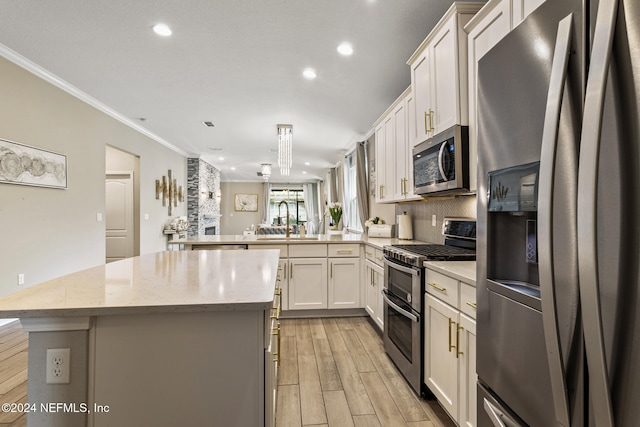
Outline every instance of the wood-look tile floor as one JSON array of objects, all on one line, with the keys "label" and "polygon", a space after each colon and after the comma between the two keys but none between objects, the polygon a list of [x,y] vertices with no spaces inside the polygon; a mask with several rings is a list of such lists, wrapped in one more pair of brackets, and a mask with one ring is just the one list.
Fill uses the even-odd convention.
[{"label": "wood-look tile floor", "polygon": [[281,319],[281,350],[282,356],[279,375],[276,420],[276,427],[325,426],[381,427],[398,426],[427,427],[454,427],[455,425],[435,400],[423,400],[414,393],[384,352],[381,338],[365,317],[302,319]]},{"label": "wood-look tile floor", "polygon": [[[0,404],[7,403],[26,403],[27,399],[27,363],[28,333],[24,332],[19,322],[16,322],[0,327]],[[21,413],[0,411],[0,427],[10,427],[26,426],[26,415]]]},{"label": "wood-look tile floor", "polygon": [[[324,426],[384,427],[393,426],[436,427],[456,427],[435,401],[422,399],[416,396],[384,353],[381,339],[365,317],[347,318],[299,319],[282,319],[282,362],[280,367],[276,421],[277,427]],[[27,403],[27,367],[28,335],[17,322],[0,327],[0,403]],[[0,427],[26,427],[26,415],[0,411]]]}]

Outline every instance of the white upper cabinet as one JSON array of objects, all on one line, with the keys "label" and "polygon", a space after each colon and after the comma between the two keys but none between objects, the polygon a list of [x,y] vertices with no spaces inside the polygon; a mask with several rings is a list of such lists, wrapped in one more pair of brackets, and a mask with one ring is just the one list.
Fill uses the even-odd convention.
[{"label": "white upper cabinet", "polygon": [[485,3],[455,2],[445,15],[408,61],[410,68],[415,108],[414,117],[412,121],[414,127],[409,132],[412,146],[425,140],[457,124],[468,125],[467,52],[466,34],[463,29],[466,24]]},{"label": "white upper cabinet", "polygon": [[408,129],[413,121],[414,100],[411,88],[407,88],[375,124],[376,150],[376,203],[388,203],[411,200],[418,200],[421,198],[413,194],[412,142],[410,138]]}]

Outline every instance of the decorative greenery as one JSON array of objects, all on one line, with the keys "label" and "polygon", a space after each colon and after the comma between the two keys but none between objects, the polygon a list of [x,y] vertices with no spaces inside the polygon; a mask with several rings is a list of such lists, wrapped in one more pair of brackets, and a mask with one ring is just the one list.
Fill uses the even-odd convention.
[{"label": "decorative greenery", "polygon": [[342,204],[339,202],[334,202],[329,205],[329,216],[330,214],[332,220],[332,224],[337,226],[339,223],[343,213]]},{"label": "decorative greenery", "polygon": [[365,227],[369,227],[374,224],[384,224],[386,223],[384,219],[377,216],[375,217],[369,218],[365,223]]}]

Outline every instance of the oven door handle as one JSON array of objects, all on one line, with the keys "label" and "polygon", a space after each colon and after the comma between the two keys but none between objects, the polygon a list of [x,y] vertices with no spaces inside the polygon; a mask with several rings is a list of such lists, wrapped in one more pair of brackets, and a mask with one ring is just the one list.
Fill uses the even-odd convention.
[{"label": "oven door handle", "polygon": [[419,317],[407,311],[400,307],[389,299],[387,293],[389,292],[385,289],[384,288],[381,292],[383,296],[384,301],[391,307],[393,308],[401,314],[414,322],[418,323],[419,321]]},{"label": "oven door handle", "polygon": [[385,256],[383,259],[385,265],[386,265],[390,268],[396,269],[405,273],[409,274],[413,276],[418,276],[421,272],[417,269],[416,269],[409,267],[404,266],[395,262],[388,260]]}]

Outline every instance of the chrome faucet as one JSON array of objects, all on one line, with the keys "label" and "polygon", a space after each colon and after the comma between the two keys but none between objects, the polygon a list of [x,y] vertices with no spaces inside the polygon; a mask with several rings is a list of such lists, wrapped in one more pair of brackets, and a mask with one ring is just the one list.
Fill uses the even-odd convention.
[{"label": "chrome faucet", "polygon": [[286,238],[290,238],[290,224],[288,204],[287,204],[286,200],[282,200],[278,205],[279,212],[282,204],[284,203],[286,208],[286,227],[285,236]]}]

